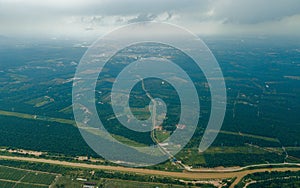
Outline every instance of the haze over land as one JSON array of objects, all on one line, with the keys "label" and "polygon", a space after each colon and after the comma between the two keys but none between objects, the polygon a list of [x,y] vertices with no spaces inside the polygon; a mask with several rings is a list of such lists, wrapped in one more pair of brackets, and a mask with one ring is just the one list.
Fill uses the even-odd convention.
[{"label": "haze over land", "polygon": [[[300,73],[300,0],[277,0],[273,1],[249,0],[188,0],[184,1],[164,0],[55,0],[49,1],[27,0],[0,0],[0,187],[47,187],[51,185],[59,187],[82,187],[87,180],[93,182],[100,187],[135,187],[170,187],[200,186],[209,187],[249,186],[270,187],[276,180],[276,186],[287,187],[300,186]],[[83,56],[96,39],[123,25],[144,21],[165,22],[178,25],[191,31],[202,39],[214,55],[222,71],[226,85],[227,102],[219,102],[226,105],[225,118],[218,136],[206,151],[200,153],[198,148],[211,115],[213,97],[208,79],[187,54],[165,43],[147,42],[130,45],[114,54],[98,72],[98,64],[91,68],[90,60],[82,78],[75,76]],[[167,140],[175,131],[188,130],[191,123],[180,123],[182,100],[173,84],[166,80],[152,77],[137,81],[128,95],[128,107],[116,114],[112,106],[111,94],[113,87],[122,71],[139,60],[150,58],[164,58],[177,65],[190,77],[195,88],[200,105],[199,116],[192,116],[199,111],[188,106],[188,117],[196,117],[199,121],[187,144],[179,142],[181,137]],[[143,147],[149,147],[153,155],[166,154],[165,162],[143,168],[126,168],[118,165],[123,164],[134,164],[143,161],[150,161],[148,156],[133,158],[128,149],[123,152],[129,161],[119,159],[120,153],[115,143],[109,144],[107,149],[103,145],[99,145],[116,156],[111,160],[91,149],[82,136],[77,126],[85,125],[94,117],[84,116],[82,123],[75,123],[72,97],[89,96],[84,93],[72,91],[85,77],[96,74],[95,88],[79,87],[80,91],[90,91],[96,97],[79,106],[81,114],[92,114],[99,118],[112,138],[124,144],[135,147],[134,151],[148,153]],[[151,108],[154,115],[150,125],[154,127],[152,131],[139,132],[130,128],[134,119],[145,120],[151,117]],[[178,72],[167,72],[169,68],[164,69],[158,66],[153,71],[164,70],[161,74],[165,75],[186,86],[187,80]],[[116,46],[110,44],[101,48],[105,53],[95,54],[97,61]],[[103,130],[92,127],[90,134],[103,136]],[[126,100],[122,98],[115,103],[118,109],[123,109]],[[132,36],[137,39],[137,31],[135,30],[128,35],[122,33],[117,36]],[[210,79],[218,83],[223,76],[214,76]],[[128,80],[130,75],[136,75],[133,68],[124,80]],[[155,109],[160,106],[166,107],[166,113]],[[90,104],[97,109],[91,112],[86,104]],[[184,41],[188,50],[195,49],[189,46],[189,42]],[[119,117],[128,123],[128,127],[123,124]],[[142,71],[136,71],[138,76],[142,75]],[[159,149],[156,154],[151,147]],[[127,116],[130,110],[133,116]],[[117,94],[124,93],[124,89]],[[157,102],[152,101],[159,98]]]}]

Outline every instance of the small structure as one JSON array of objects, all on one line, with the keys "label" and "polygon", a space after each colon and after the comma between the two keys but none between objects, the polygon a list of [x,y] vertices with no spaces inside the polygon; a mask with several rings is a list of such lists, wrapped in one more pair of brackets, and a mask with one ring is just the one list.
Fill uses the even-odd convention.
[{"label": "small structure", "polygon": [[158,143],[160,147],[161,146],[162,147],[167,146],[170,144],[168,143]]},{"label": "small structure", "polygon": [[186,127],[186,125],[182,124],[178,124],[175,126],[179,129],[185,129]]},{"label": "small structure", "polygon": [[97,187],[95,182],[85,182],[83,186],[83,188],[99,188]]},{"label": "small structure", "polygon": [[155,126],[154,129],[161,131],[162,131],[162,126]]},{"label": "small structure", "polygon": [[87,179],[83,178],[76,178],[77,181],[87,181]]}]

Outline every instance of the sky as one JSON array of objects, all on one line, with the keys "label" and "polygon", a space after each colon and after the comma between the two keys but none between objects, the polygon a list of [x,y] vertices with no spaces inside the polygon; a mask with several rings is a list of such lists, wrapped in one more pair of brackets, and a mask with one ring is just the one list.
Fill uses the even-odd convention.
[{"label": "sky", "polygon": [[0,35],[5,36],[29,36],[52,37],[66,36],[73,37],[100,36],[118,27],[131,23],[143,21],[155,21],[176,24],[187,29],[196,34],[205,35],[283,35],[300,37],[300,0],[0,0]]}]

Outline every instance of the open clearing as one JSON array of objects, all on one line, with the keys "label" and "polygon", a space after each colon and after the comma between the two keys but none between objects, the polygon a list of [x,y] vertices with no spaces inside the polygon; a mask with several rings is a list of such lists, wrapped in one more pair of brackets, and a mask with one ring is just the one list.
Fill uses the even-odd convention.
[{"label": "open clearing", "polygon": [[[15,117],[27,119],[37,120],[51,122],[55,122],[59,123],[68,124],[75,126],[76,122],[73,120],[60,118],[41,116],[37,116],[37,115],[21,113],[9,111],[0,110],[0,115],[6,116],[10,116]],[[279,142],[278,139],[269,137],[255,135],[228,131],[221,130],[219,133],[224,134],[234,135],[238,136],[255,138],[268,141],[275,142]]]}]

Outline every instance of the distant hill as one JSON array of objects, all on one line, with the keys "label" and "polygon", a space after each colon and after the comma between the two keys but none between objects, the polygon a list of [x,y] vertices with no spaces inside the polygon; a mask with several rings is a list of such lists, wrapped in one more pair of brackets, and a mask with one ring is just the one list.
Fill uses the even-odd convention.
[{"label": "distant hill", "polygon": [[0,41],[8,40],[10,38],[6,36],[0,34]]}]

